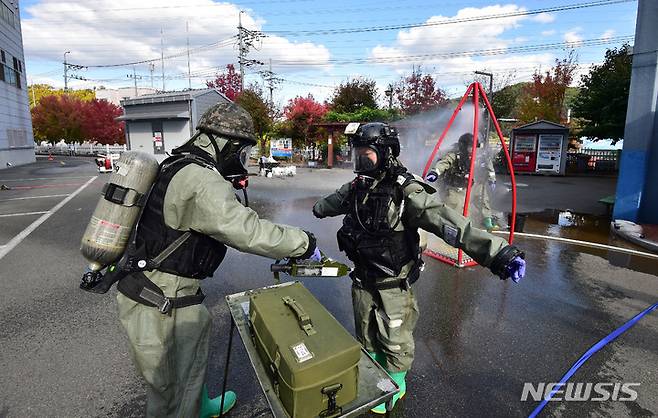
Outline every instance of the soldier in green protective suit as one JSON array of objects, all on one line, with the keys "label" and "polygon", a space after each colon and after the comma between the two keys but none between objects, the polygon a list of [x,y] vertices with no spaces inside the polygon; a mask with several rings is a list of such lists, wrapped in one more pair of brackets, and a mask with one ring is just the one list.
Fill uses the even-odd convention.
[{"label": "soldier in green protective suit", "polygon": [[[437,161],[432,171],[426,174],[425,179],[430,182],[434,182],[441,178],[445,191],[445,204],[463,214],[464,206],[468,184],[473,145],[473,134],[467,133],[459,137],[456,150],[449,152]],[[489,191],[495,190],[496,176],[491,159],[485,158],[478,158],[474,168],[474,181],[472,186],[469,207],[469,218],[476,219],[489,231],[495,228],[490,202]],[[486,176],[486,182],[482,179]],[[473,214],[478,215],[473,218]]]},{"label": "soldier in green protective suit", "polygon": [[[127,275],[118,282],[118,303],[120,320],[127,333],[134,363],[147,384],[147,417],[208,417],[220,415],[221,396],[211,400],[205,387],[211,325],[211,316],[202,302],[204,296],[200,288],[200,280],[212,275],[223,259],[228,246],[240,251],[278,259],[288,257],[320,259],[313,235],[298,228],[275,224],[259,218],[256,212],[242,205],[235,196],[235,190],[246,186],[246,166],[251,146],[255,144],[252,121],[248,113],[233,103],[222,103],[214,106],[201,117],[197,133],[183,146],[173,151],[173,156],[164,161],[138,224],[134,241],[123,258]],[[236,402],[236,395],[230,391],[224,394],[224,411],[228,411]]]},{"label": "soldier in green protective suit", "polygon": [[[414,345],[413,332],[420,313],[412,285],[419,277],[423,264],[419,242],[419,229],[433,233],[455,247],[461,248],[481,265],[487,267],[502,279],[511,278],[517,283],[525,274],[525,263],[522,252],[502,239],[473,227],[468,219],[439,201],[431,186],[406,171],[397,158],[400,150],[397,132],[384,123],[369,123],[364,125],[350,124],[345,130],[353,148],[356,178],[332,194],[321,199],[314,205],[313,212],[317,218],[344,215],[343,225],[337,233],[338,244],[354,264],[352,293],[357,337],[375,360],[383,366],[400,387],[400,393],[394,397],[395,401],[406,394],[405,377],[414,360]],[[383,403],[372,410],[378,413],[385,413]]]}]

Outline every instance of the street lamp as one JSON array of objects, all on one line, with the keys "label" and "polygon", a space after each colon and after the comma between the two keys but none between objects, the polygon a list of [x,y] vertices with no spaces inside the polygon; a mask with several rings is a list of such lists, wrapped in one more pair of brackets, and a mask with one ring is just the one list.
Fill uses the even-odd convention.
[{"label": "street lamp", "polygon": [[67,62],[66,57],[67,54],[71,53],[71,51],[67,51],[63,53],[64,61],[64,89],[65,93],[67,91],[68,83],[68,79],[67,74],[68,66]]},{"label": "street lamp", "polygon": [[391,84],[389,84],[387,90],[384,91],[385,95],[389,98],[389,110],[393,109],[392,108],[393,90],[393,85]]}]

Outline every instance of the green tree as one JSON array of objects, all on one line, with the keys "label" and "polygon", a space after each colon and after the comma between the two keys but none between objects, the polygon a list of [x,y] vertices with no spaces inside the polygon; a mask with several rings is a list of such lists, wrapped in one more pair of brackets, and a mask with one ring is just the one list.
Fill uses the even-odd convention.
[{"label": "green tree", "polygon": [[566,119],[566,115],[564,111],[564,102],[567,89],[573,79],[573,75],[577,67],[575,54],[571,51],[567,58],[555,61],[555,66],[542,74],[537,70],[533,76],[533,81],[524,87],[522,96],[519,103],[519,113],[518,118],[521,122],[526,123],[542,119],[558,123],[562,123]]},{"label": "green tree", "polygon": [[363,107],[353,112],[339,112],[332,110],[326,113],[323,119],[328,122],[372,122],[376,121],[381,122],[394,120],[399,117],[397,110],[375,109],[368,107]]},{"label": "green tree", "polygon": [[63,89],[58,89],[46,84],[34,84],[28,86],[28,93],[30,108],[32,108],[40,103],[42,98],[48,96],[61,96],[65,94],[74,97],[83,101],[90,101],[95,99],[95,93],[92,89],[69,90],[65,93]]},{"label": "green tree", "polygon": [[631,47],[627,43],[620,48],[608,49],[605,54],[605,61],[600,65],[593,66],[588,74],[582,75],[580,92],[573,102],[573,116],[581,119],[581,134],[593,138],[609,138],[616,140],[623,139],[628,101],[632,64]]},{"label": "green tree", "polygon": [[259,140],[261,151],[264,152],[267,139],[266,134],[271,130],[273,122],[270,115],[271,113],[268,105],[264,99],[262,91],[257,85],[251,85],[237,96],[236,101],[242,107],[251,115],[254,125],[255,132]]},{"label": "green tree", "polygon": [[377,92],[376,81],[369,79],[355,78],[340,84],[335,89],[330,104],[332,110],[343,113],[348,113],[357,111],[363,107],[368,107],[372,109],[377,109]]}]

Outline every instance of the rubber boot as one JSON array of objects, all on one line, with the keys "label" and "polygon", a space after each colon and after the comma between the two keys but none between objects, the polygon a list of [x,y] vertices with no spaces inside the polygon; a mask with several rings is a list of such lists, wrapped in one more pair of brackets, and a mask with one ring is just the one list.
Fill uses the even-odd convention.
[{"label": "rubber boot", "polygon": [[[220,416],[220,407],[222,399],[222,395],[211,399],[208,396],[207,386],[204,384],[202,393],[200,413],[200,418],[212,418]],[[223,414],[226,414],[236,404],[237,398],[235,393],[231,391],[227,391],[225,394],[225,399],[223,407]]]},{"label": "rubber boot", "polygon": [[[387,371],[391,378],[395,381],[399,388],[399,392],[393,396],[393,407],[395,406],[396,402],[400,399],[405,396],[406,392],[406,383],[405,378],[408,371],[396,372],[389,372]],[[383,403],[370,410],[374,413],[381,414],[386,414],[386,403]]]}]

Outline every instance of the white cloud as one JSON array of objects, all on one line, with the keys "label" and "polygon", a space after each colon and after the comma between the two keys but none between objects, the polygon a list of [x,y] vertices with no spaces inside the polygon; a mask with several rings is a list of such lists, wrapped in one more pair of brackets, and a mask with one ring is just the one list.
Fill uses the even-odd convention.
[{"label": "white cloud", "polygon": [[[216,3],[211,0],[197,0],[192,4],[181,7],[181,3],[175,0],[142,0],[137,3],[133,0],[87,0],[83,1],[61,0],[44,0],[26,9],[31,17],[22,21],[23,38],[27,60],[50,60],[61,63],[64,51],[72,51],[67,56],[68,62],[85,65],[104,65],[153,59],[160,57],[161,27],[164,31],[164,56],[181,54],[180,58],[165,60],[166,76],[187,73],[186,49],[187,35],[185,22],[189,22],[189,37],[192,50],[191,61],[191,72],[202,78],[227,64],[237,62],[236,40],[232,39],[237,33],[239,6],[229,3]],[[292,42],[281,36],[269,36],[256,44],[261,51],[253,50],[247,58],[253,59],[294,60],[302,66],[306,64],[326,63],[330,56],[328,49],[322,45],[309,42]],[[242,16],[242,25],[248,29],[259,30],[265,21],[247,11]],[[212,44],[223,40],[220,47],[212,47],[196,51],[195,47]],[[138,73],[148,74],[148,64],[139,64],[137,68]],[[80,74],[91,78],[98,77],[98,70]],[[155,75],[160,74],[160,62],[155,62]],[[116,71],[128,73],[133,69],[124,67]],[[294,67],[284,69],[292,71]]]},{"label": "white cloud", "polygon": [[535,16],[532,20],[533,20],[540,23],[551,23],[555,21],[555,16],[549,13],[540,13]]},{"label": "white cloud", "polygon": [[[399,32],[396,41],[389,45],[379,45],[372,49],[370,57],[378,66],[388,68],[401,73],[409,73],[411,60],[402,60],[396,57],[421,55],[424,71],[436,73],[441,86],[463,84],[465,79],[472,80],[474,71],[486,69],[494,72],[505,73],[521,70],[531,73],[535,67],[550,65],[554,58],[552,54],[514,55],[493,54],[489,56],[454,56],[444,55],[458,51],[497,50],[504,52],[507,48],[524,40],[518,37],[503,38],[504,33],[520,26],[527,16],[517,16],[501,19],[475,21],[463,23],[419,27]],[[515,5],[495,6],[479,8],[462,8],[454,17],[434,16],[428,19],[427,23],[439,22],[465,18],[523,11],[524,9]]]},{"label": "white cloud", "polygon": [[602,39],[608,40],[614,36],[616,32],[615,30],[609,29],[610,30],[606,30],[601,36]]},{"label": "white cloud", "polygon": [[583,38],[581,34],[582,28],[579,27],[571,29],[564,34],[564,39],[568,46],[574,48],[572,47],[577,47],[581,45]]},{"label": "white cloud", "polygon": [[556,34],[556,30],[545,30],[547,31],[542,31],[541,34],[543,36],[551,36]]}]

